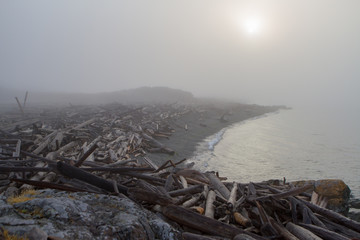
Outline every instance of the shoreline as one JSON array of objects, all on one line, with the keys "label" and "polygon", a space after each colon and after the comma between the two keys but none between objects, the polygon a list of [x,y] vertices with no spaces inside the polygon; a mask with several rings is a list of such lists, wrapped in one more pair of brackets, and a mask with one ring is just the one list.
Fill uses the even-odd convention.
[{"label": "shoreline", "polygon": [[162,165],[166,160],[179,161],[185,158],[188,160],[195,154],[199,145],[209,137],[218,133],[224,129],[224,132],[230,127],[235,124],[273,112],[279,111],[283,107],[273,106],[268,106],[222,103],[222,105],[208,106],[198,106],[200,110],[193,110],[184,115],[170,124],[174,129],[175,131],[168,139],[160,138],[156,139],[176,152],[174,155],[170,155],[159,153],[148,153],[147,155],[155,164]]}]

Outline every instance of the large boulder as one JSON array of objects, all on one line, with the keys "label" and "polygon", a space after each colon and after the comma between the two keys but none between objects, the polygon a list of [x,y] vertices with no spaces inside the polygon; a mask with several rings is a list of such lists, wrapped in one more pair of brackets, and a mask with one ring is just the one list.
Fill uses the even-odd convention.
[{"label": "large boulder", "polygon": [[292,182],[293,185],[298,186],[302,186],[307,184],[311,184],[314,186],[313,191],[317,194],[324,199],[326,199],[327,203],[326,208],[330,209],[339,213],[347,214],[349,207],[348,205],[350,197],[350,188],[345,184],[343,180],[337,179],[325,179],[321,180],[313,181],[315,180],[300,181]]},{"label": "large boulder", "polygon": [[17,199],[8,198],[4,195],[0,195],[0,227],[12,234],[20,236],[28,235],[34,232],[34,228],[40,229],[48,235],[65,239],[175,239],[180,239],[179,232],[155,214],[145,209],[124,196],[122,197],[84,193],[80,193],[58,192],[54,190],[42,190]]}]

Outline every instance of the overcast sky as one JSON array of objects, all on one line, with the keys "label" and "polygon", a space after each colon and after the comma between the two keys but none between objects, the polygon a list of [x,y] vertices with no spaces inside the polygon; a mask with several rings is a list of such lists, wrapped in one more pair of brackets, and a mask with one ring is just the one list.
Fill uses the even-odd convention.
[{"label": "overcast sky", "polygon": [[304,102],[329,103],[360,103],[360,13],[360,0],[284,0],[244,1],[180,0],[176,1],[162,0],[96,1],[84,0],[70,1],[26,0],[22,1],[2,0],[0,6],[0,87],[34,91],[106,92],[145,86],[166,86],[191,91],[197,96],[210,96],[245,100],[249,102],[267,104],[292,104]]}]

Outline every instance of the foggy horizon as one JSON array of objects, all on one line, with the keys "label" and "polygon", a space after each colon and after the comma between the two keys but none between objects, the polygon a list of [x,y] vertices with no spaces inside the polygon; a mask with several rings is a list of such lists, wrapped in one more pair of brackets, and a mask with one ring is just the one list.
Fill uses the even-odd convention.
[{"label": "foggy horizon", "polygon": [[339,1],[285,1],[175,1],[110,1],[106,2],[86,1],[63,1],[59,2],[37,1],[1,1],[0,6],[0,88],[37,92],[105,93],[149,86],[162,86],[191,92],[196,97],[210,97],[270,105],[278,104],[291,105],[351,105],[357,107],[360,99],[358,95],[360,70],[357,64],[360,60],[360,17],[357,11],[360,7],[360,2],[355,0]]}]

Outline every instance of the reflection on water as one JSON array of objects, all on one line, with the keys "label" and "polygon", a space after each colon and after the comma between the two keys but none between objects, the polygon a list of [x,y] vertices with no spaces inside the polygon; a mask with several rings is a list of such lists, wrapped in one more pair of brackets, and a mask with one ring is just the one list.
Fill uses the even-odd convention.
[{"label": "reflection on water", "polygon": [[217,143],[212,151],[208,149],[208,143],[214,141],[215,135],[208,138],[198,146],[198,150],[194,157],[197,167],[204,171],[211,170],[219,171],[221,175],[240,182],[261,181],[269,179],[280,179],[284,177],[289,181],[294,180],[336,178],[343,179],[350,187],[354,196],[360,199],[360,133],[358,124],[360,117],[352,113],[344,113],[337,111],[322,112],[314,111],[287,110],[239,123],[228,128],[222,136],[222,140]]}]

